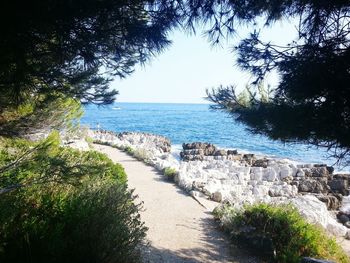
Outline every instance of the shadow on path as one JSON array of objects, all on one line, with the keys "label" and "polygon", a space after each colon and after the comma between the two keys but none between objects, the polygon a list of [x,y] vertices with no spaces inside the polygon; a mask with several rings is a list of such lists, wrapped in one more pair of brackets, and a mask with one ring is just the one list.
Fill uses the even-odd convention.
[{"label": "shadow on path", "polygon": [[[168,249],[155,247],[151,244],[145,245],[143,249],[143,263],[157,263],[163,262],[176,263],[180,262],[189,263],[218,262],[231,262],[254,263],[263,263],[265,262],[257,257],[257,256],[246,250],[233,245],[228,246],[229,252],[225,258],[224,254],[228,252],[223,253],[223,243],[227,242],[228,236],[219,231],[216,224],[212,218],[203,218],[198,224],[198,228],[204,229],[204,234],[200,241],[203,245],[202,247],[187,249],[170,250]],[[186,223],[183,227],[187,228]]]},{"label": "shadow on path", "polygon": [[263,262],[246,251],[231,245],[230,241],[224,233],[218,230],[218,225],[214,220],[211,214],[196,200],[185,191],[178,187],[172,182],[168,181],[162,174],[154,168],[144,164],[129,156],[117,149],[106,146],[96,146],[96,149],[107,154],[112,160],[123,165],[128,176],[128,185],[144,204],[144,208],[141,212],[141,218],[145,223],[148,228],[147,237],[149,242],[149,246],[143,246],[142,251],[144,262],[153,262],[157,263],[168,262],[218,262],[222,263],[229,262],[246,262],[248,263]]}]

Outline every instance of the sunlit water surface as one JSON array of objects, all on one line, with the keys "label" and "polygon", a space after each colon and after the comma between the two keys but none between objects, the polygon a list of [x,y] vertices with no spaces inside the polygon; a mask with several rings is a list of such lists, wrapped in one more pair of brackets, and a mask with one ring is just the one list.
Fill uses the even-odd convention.
[{"label": "sunlit water surface", "polygon": [[[263,136],[251,134],[247,130],[244,125],[237,123],[232,117],[222,112],[214,111],[210,110],[208,105],[204,104],[166,104],[144,103],[114,103],[116,104],[100,107],[93,105],[85,106],[85,113],[81,122],[91,128],[100,128],[116,132],[129,131],[147,132],[162,135],[168,137],[172,142],[175,148],[180,148],[181,143],[198,141],[214,143],[220,147],[238,149],[243,151],[272,156],[280,158],[288,158],[297,162],[310,163],[326,163],[330,165],[334,164],[335,160],[327,157],[326,150],[313,148],[303,144],[288,144],[277,141],[273,141]],[[338,167],[337,170],[349,171],[350,167]]]}]

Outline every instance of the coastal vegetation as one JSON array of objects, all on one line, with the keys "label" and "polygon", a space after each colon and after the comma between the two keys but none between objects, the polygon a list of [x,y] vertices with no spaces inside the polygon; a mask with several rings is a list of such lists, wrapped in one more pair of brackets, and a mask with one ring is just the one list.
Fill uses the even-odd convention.
[{"label": "coastal vegetation", "polygon": [[[125,152],[129,155],[135,158],[139,161],[146,163],[144,164],[149,164],[150,162],[150,158],[149,154],[145,149],[139,148],[135,148],[135,149],[129,146],[123,147],[119,147],[112,144],[106,144],[112,147],[114,147],[124,151]],[[96,142],[99,143],[101,142]],[[102,142],[101,144],[103,144]]]},{"label": "coastal vegetation", "polygon": [[166,176],[166,179],[170,181],[174,181],[175,176],[179,173],[178,172],[176,169],[170,167],[166,167],[164,170],[164,173],[163,171],[165,178]]},{"label": "coastal vegetation", "polygon": [[137,247],[145,236],[146,229],[141,220],[138,212],[141,206],[137,204],[134,196],[127,188],[127,177],[122,167],[114,163],[103,154],[92,151],[83,152],[67,147],[60,147],[58,132],[54,132],[44,140],[36,143],[21,139],[9,139],[1,138],[0,163],[1,170],[0,177],[0,208],[2,212],[0,216],[0,262],[46,262],[50,257],[50,262],[132,262],[137,261],[138,255]]},{"label": "coastal vegetation", "polygon": [[221,223],[225,231],[229,233],[232,241],[237,245],[245,245],[249,248],[258,251],[270,260],[277,262],[288,262],[295,263],[300,262],[303,257],[311,257],[331,260],[335,262],[350,262],[350,260],[342,249],[336,242],[334,238],[329,237],[323,229],[319,226],[310,224],[301,216],[296,208],[290,205],[275,205],[260,203],[261,204],[249,205],[240,210],[228,205],[220,206],[214,210],[214,215]]},{"label": "coastal vegetation", "polygon": [[144,149],[135,149],[133,153],[133,157],[137,158],[136,159],[145,163],[148,164],[150,160],[149,160],[150,158],[148,152]]},{"label": "coastal vegetation", "polygon": [[123,150],[130,155],[133,155],[134,154],[134,150],[130,147],[125,147]]},{"label": "coastal vegetation", "polygon": [[[31,96],[17,105],[2,108],[3,105],[0,105],[0,135],[6,137],[12,137],[29,138],[40,134],[46,134],[51,130],[58,130],[64,127],[67,132],[73,132],[77,126],[77,120],[82,116],[83,112],[81,104],[77,99],[69,97],[62,93],[55,92],[55,93],[48,95]],[[4,93],[2,96],[6,96]]]},{"label": "coastal vegetation", "polygon": [[93,151],[82,152],[61,146],[59,133],[69,140],[69,132],[78,125],[78,119],[82,114],[81,103],[109,104],[113,102],[118,92],[107,85],[115,77],[124,78],[132,72],[136,63],[143,63],[170,43],[166,37],[166,31],[174,22],[166,17],[166,12],[157,12],[162,8],[154,3],[103,0],[99,1],[27,1],[2,1],[0,7],[0,150],[0,262],[92,262],[133,262],[138,260],[137,249],[144,237],[146,229],[138,216],[140,208],[131,192],[127,189],[126,176],[123,169],[103,155]]}]

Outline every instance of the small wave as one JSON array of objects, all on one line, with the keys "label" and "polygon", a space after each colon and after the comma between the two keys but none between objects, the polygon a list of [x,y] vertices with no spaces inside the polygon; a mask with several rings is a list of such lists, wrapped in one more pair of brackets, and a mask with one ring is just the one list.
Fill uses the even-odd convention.
[{"label": "small wave", "polygon": [[116,110],[121,110],[121,108],[119,107],[114,107],[111,109]]}]

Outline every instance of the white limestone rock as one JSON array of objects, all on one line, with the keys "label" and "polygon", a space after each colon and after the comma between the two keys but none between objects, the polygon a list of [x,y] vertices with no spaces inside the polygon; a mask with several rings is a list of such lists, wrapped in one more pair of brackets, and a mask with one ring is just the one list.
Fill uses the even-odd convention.
[{"label": "white limestone rock", "polygon": [[292,170],[288,165],[284,165],[280,167],[280,178],[281,180],[285,179],[289,177],[292,177]]},{"label": "white limestone rock", "polygon": [[270,181],[268,182],[272,182],[276,180],[277,180],[277,174],[275,170],[271,167],[266,167],[268,168],[263,169],[263,180]]},{"label": "white limestone rock", "polygon": [[[298,196],[298,190],[296,186],[288,183],[292,180],[301,180],[305,175],[305,171],[313,167],[312,165],[295,165],[288,160],[268,159],[267,168],[257,167],[247,167],[238,160],[229,160],[218,157],[214,158],[211,156],[205,157],[203,161],[198,161],[184,162],[177,159],[170,153],[162,150],[161,145],[162,141],[161,137],[147,134],[137,133],[129,133],[124,136],[119,136],[109,133],[96,133],[94,139],[121,147],[128,147],[145,150],[150,157],[151,162],[157,169],[162,170],[167,167],[174,168],[178,173],[174,179],[178,185],[188,191],[194,196],[206,195],[218,202],[228,201],[235,206],[241,206],[244,204],[252,204],[258,202],[286,203],[291,203],[296,206],[301,213],[312,223],[317,223],[321,225],[331,233],[337,236],[347,236],[347,228],[336,221],[336,220],[328,211],[325,204],[312,195]],[[350,205],[341,207],[341,211],[350,214]]]},{"label": "white limestone rock", "polygon": [[325,204],[312,195],[305,195],[303,196],[299,196],[295,198],[289,200],[284,202],[293,204],[306,219],[311,223],[315,224],[319,224],[332,234],[336,236],[343,237],[347,235],[348,229],[344,226],[336,221],[336,220],[328,210]]},{"label": "white limestone rock", "polygon": [[256,187],[255,185],[252,191],[253,195],[256,197],[260,197],[268,195],[269,190],[268,187],[261,185],[257,185]]},{"label": "white limestone rock", "polygon": [[347,215],[350,215],[350,196],[345,196],[347,197],[344,197],[342,201],[342,205],[339,210],[343,213]]}]

